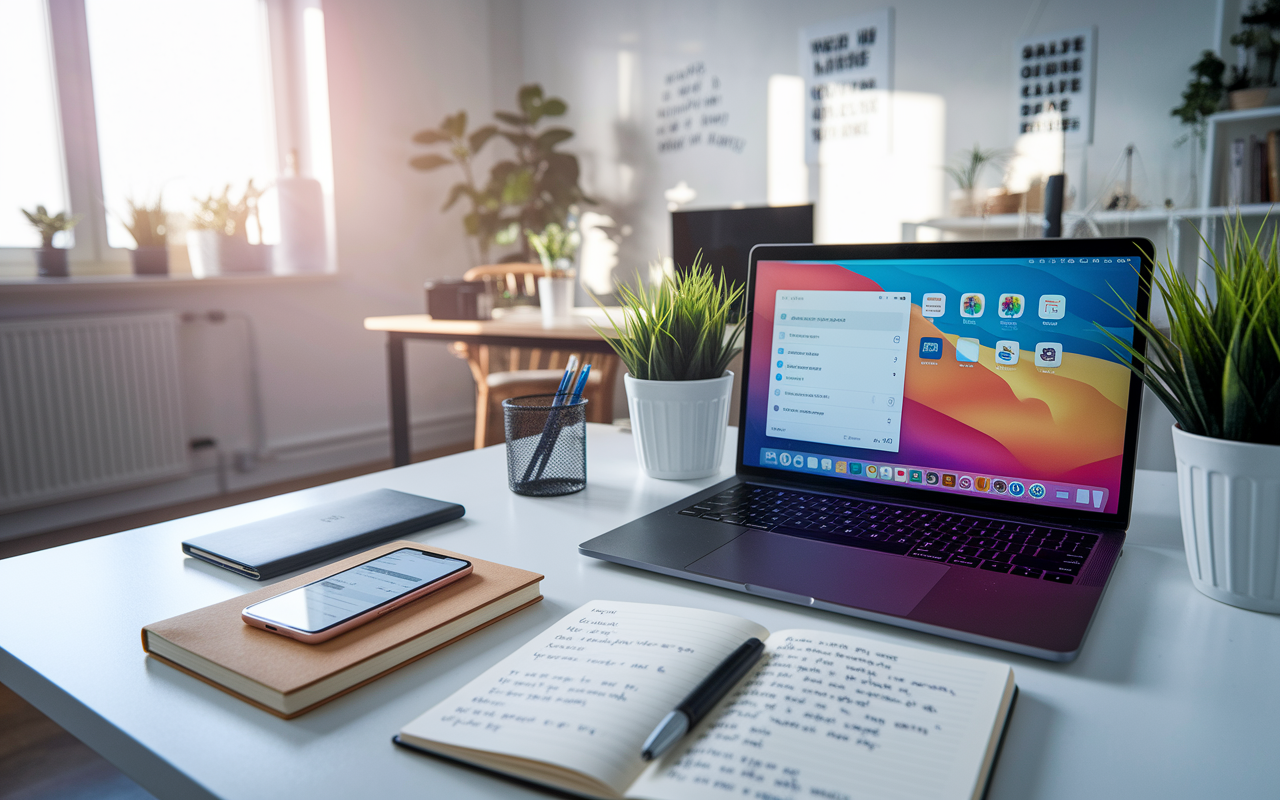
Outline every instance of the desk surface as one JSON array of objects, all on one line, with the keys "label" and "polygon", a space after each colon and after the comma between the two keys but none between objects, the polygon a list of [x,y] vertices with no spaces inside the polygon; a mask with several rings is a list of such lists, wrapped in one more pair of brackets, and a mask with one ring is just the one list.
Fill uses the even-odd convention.
[{"label": "desk surface", "polygon": [[[687,605],[744,615],[774,630],[790,627],[825,629],[1010,662],[1021,691],[988,798],[1018,798],[1275,796],[1274,723],[1280,716],[1280,618],[1220,605],[1192,589],[1183,555],[1173,473],[1138,472],[1134,522],[1125,551],[1078,660],[1062,666],[620,567],[578,556],[576,544],[716,481],[664,482],[643,477],[636,466],[629,433],[596,424],[589,427],[588,488],[582,493],[552,500],[519,497],[506,490],[503,447],[473,451],[0,562],[0,679],[160,798],[546,797],[518,784],[396,748],[389,741],[399,728],[574,608],[593,597]],[[418,541],[543,572],[545,601],[294,721],[282,721],[143,656],[139,641],[141,625],[247,592],[259,585],[180,554],[181,539],[381,486],[465,503],[466,518],[413,536]],[[733,437],[728,438],[723,476],[731,475]]]},{"label": "desk surface", "polygon": [[[425,314],[373,317],[364,319],[364,327],[368,330],[407,334],[429,338],[472,337],[486,337],[597,341],[603,339],[594,326],[598,325],[609,331],[611,326],[605,312],[598,308],[575,308],[571,317],[551,327],[543,327],[539,310],[535,308],[511,310],[501,318],[489,320],[436,320]],[[609,310],[620,323],[622,309]]]}]

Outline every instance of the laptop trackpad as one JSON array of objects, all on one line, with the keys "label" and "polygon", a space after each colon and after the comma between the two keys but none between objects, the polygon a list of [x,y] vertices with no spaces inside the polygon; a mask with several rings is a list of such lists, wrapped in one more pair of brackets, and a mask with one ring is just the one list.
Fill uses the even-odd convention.
[{"label": "laptop trackpad", "polygon": [[689,571],[733,582],[779,590],[814,599],[896,616],[907,616],[950,568],[941,564],[817,541],[753,530],[749,531],[686,567]]}]

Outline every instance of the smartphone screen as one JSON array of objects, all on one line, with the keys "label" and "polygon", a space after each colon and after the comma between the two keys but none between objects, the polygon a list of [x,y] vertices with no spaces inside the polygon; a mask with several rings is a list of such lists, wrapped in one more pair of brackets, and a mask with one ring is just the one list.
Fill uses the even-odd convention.
[{"label": "smartphone screen", "polygon": [[404,548],[313,583],[295,589],[248,607],[246,612],[263,619],[309,633],[318,632],[397,599],[423,586],[467,567],[468,562],[415,549]]}]

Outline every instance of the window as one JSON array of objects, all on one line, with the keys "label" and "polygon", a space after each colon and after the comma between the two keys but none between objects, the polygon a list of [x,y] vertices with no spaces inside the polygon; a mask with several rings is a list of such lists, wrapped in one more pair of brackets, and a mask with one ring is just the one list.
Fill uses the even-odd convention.
[{"label": "window", "polygon": [[[0,275],[33,275],[31,248],[39,239],[17,209],[44,203],[52,212],[69,207],[82,217],[71,255],[73,273],[126,272],[132,238],[124,228],[130,201],[149,202],[162,195],[167,209],[185,219],[195,207],[195,198],[220,193],[227,184],[236,198],[251,178],[257,188],[269,187],[295,153],[300,173],[319,179],[331,209],[332,180],[322,15],[318,0],[5,0],[0,5],[0,109],[22,109],[23,125],[0,125]],[[269,189],[261,200],[262,242],[279,242],[279,224],[275,193]],[[180,244],[182,225],[178,224],[169,244]],[[258,241],[256,228],[250,224],[250,241]]]}]

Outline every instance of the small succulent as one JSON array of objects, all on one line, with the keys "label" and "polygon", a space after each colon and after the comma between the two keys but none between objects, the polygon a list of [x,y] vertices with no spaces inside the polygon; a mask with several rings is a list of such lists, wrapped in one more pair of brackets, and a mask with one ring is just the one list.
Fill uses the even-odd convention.
[{"label": "small succulent", "polygon": [[258,200],[266,190],[256,188],[251,178],[240,200],[233,202],[230,198],[230,184],[226,185],[220,196],[211,194],[205,198],[194,198],[198,206],[192,217],[192,226],[199,230],[212,230],[231,237],[247,240],[248,220],[252,215],[256,224],[260,242],[262,238],[262,226],[258,211]]},{"label": "small succulent", "polygon": [[168,215],[163,206],[162,196],[157,198],[153,204],[138,204],[131,198],[126,200],[130,210],[130,220],[123,223],[126,229],[134,239],[137,247],[163,247],[167,244]]},{"label": "small succulent", "polygon": [[552,222],[547,225],[540,234],[527,230],[526,235],[531,246],[537,253],[549,277],[565,277],[570,271],[560,266],[563,262],[572,260],[580,243],[580,237],[576,230]]},{"label": "small succulent", "polygon": [[52,248],[54,235],[59,232],[71,230],[81,219],[80,215],[70,216],[63,212],[51,216],[44,205],[38,205],[34,212],[22,209],[23,213],[31,224],[39,231],[42,239],[42,248]]}]

